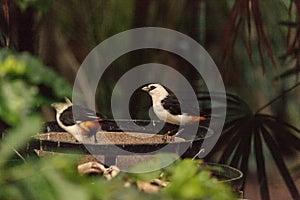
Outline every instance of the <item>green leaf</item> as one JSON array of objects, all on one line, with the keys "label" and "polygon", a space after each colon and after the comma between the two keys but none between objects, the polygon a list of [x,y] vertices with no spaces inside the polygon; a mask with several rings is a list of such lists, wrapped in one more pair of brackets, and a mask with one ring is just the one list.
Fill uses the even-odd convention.
[{"label": "green leaf", "polygon": [[256,128],[254,135],[254,147],[256,159],[257,171],[257,176],[260,188],[260,192],[262,199],[266,199],[264,200],[270,199],[269,191],[268,187],[266,170],[265,165],[265,161],[263,153],[262,143],[260,133]]},{"label": "green leaf", "polygon": [[7,49],[0,49],[0,81],[8,84],[17,80],[22,81],[27,88],[35,88],[36,94],[32,95],[35,99],[35,103],[39,105],[43,103],[49,103],[48,101],[54,100],[53,98],[61,99],[66,96],[72,96],[72,89],[69,83],[63,78],[58,75],[55,71],[50,68],[45,66],[39,59],[26,52],[21,53],[17,53]]},{"label": "green leaf", "polygon": [[11,130],[7,133],[5,138],[1,141],[0,156],[0,169],[3,164],[14,154],[14,150],[16,150],[26,143],[30,138],[30,136],[37,134],[40,131],[42,122],[40,117],[38,116],[29,116],[31,117],[24,118],[17,127]]},{"label": "green leaf", "polygon": [[0,55],[2,54],[0,57],[2,61],[1,63],[0,61],[0,77],[3,77],[9,74],[23,75],[24,74],[26,70],[26,66],[24,62],[20,62],[16,57],[11,54],[6,56],[6,57],[7,58],[3,59],[3,53],[0,54]]},{"label": "green leaf", "polygon": [[171,199],[224,199],[235,199],[234,195],[227,185],[221,183],[215,178],[211,176],[211,172],[204,167],[200,166],[198,161],[191,160],[187,160],[187,159],[180,162],[178,162],[173,166],[166,169],[170,177],[169,178],[170,182],[167,187],[163,190],[164,198],[168,197]]},{"label": "green leaf", "polygon": [[[222,163],[226,163],[236,167],[242,170],[244,174],[244,184],[247,177],[250,153],[252,147],[254,148],[256,163],[257,161],[257,174],[262,177],[259,180],[262,193],[261,193],[265,198],[269,198],[269,191],[267,183],[267,176],[265,170],[265,161],[263,158],[265,153],[262,149],[262,142],[258,135],[258,130],[262,130],[263,126],[265,133],[263,139],[264,139],[272,154],[278,157],[272,156],[282,176],[285,176],[285,183],[289,189],[290,193],[297,196],[298,192],[295,188],[295,184],[291,178],[289,173],[283,161],[282,154],[286,152],[289,155],[293,155],[294,152],[299,151],[300,141],[299,136],[300,130],[286,122],[274,116],[263,114],[259,114],[258,112],[254,115],[249,106],[240,98],[234,95],[227,95],[227,102],[229,106],[227,110],[225,123],[223,132],[216,146],[210,155],[217,154],[220,156],[219,161]],[[298,86],[297,84],[288,90],[289,91]],[[280,97],[276,97],[272,102],[278,99]],[[255,144],[252,146],[252,141]],[[279,154],[273,152],[280,152]],[[265,106],[260,109],[261,111]]]},{"label": "green leaf", "polygon": [[[130,171],[135,172],[144,172],[142,173],[130,173],[128,174],[129,178],[133,180],[137,180],[150,181],[156,178],[158,178],[161,172],[160,169],[178,158],[178,155],[170,154],[165,153],[165,154],[160,153],[160,154],[155,155],[155,157],[149,161],[142,163],[139,164],[133,167]],[[155,171],[152,170],[155,169],[159,169]]]},{"label": "green leaf", "polygon": [[276,143],[265,128],[266,127],[261,127],[262,134],[265,141],[268,147],[269,148],[273,158],[289,190],[294,200],[295,199],[300,199],[300,196],[296,186],[294,182],[282,157],[282,155],[280,151],[280,149],[276,144]]},{"label": "green leaf", "polygon": [[28,85],[22,80],[17,80],[19,79],[7,81],[6,79],[2,79],[2,81],[0,77],[0,117],[6,122],[11,125],[17,125],[21,121],[23,117],[29,114],[34,104],[34,96],[38,94],[38,90],[37,87]]},{"label": "green leaf", "polygon": [[17,4],[21,11],[25,11],[28,7],[33,7],[40,11],[45,12],[49,9],[52,4],[52,0],[41,0],[43,1],[39,0],[15,0],[16,5]]},{"label": "green leaf", "polygon": [[45,173],[46,177],[51,183],[51,185],[55,186],[56,185],[60,185],[64,187],[56,187],[56,192],[59,200],[60,199],[82,199],[80,200],[90,199],[88,198],[89,194],[79,185],[76,185],[71,182],[67,180],[58,172],[55,169],[51,170],[50,170]]}]

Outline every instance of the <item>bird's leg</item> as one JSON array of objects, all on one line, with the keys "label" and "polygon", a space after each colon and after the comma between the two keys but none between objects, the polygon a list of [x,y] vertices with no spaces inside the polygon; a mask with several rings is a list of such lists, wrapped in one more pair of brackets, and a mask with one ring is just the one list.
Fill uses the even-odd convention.
[{"label": "bird's leg", "polygon": [[[176,137],[178,137],[178,135],[179,135],[184,131],[183,127],[182,129],[178,130],[176,133],[171,136],[171,141],[174,142]],[[175,130],[176,130],[176,129],[175,128]]]},{"label": "bird's leg", "polygon": [[90,133],[89,137],[92,137],[93,135],[94,139],[94,143],[98,143],[97,136],[97,131],[96,130],[92,130]]},{"label": "bird's leg", "polygon": [[164,134],[162,138],[163,142],[167,142],[168,141],[168,137],[171,133],[171,131],[166,131],[168,132]]},{"label": "bird's leg", "polygon": [[94,143],[98,143],[97,138],[97,132],[96,132],[92,135],[94,135]]},{"label": "bird's leg", "polygon": [[[183,128],[179,130],[175,129],[167,131],[167,133],[163,135],[163,141],[166,142],[168,141],[168,136],[172,137],[171,138],[170,140],[171,142],[175,141],[175,137],[176,137],[184,130]],[[176,132],[175,133],[175,134],[172,133]]]},{"label": "bird's leg", "polygon": [[176,137],[180,135],[184,130],[184,128],[183,128],[179,130],[172,136]]}]

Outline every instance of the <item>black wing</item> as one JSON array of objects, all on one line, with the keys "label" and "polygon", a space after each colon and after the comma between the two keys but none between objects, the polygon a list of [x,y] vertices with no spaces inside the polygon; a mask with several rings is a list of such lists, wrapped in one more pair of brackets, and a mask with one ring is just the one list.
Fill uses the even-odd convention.
[{"label": "black wing", "polygon": [[164,109],[168,110],[171,114],[176,115],[180,115],[181,113],[180,103],[179,102],[175,95],[169,95],[161,101],[161,103]]},{"label": "black wing", "polygon": [[75,124],[75,122],[73,118],[72,107],[71,105],[70,107],[69,107],[61,113],[60,117],[59,118],[62,123],[66,126],[70,126]]},{"label": "black wing", "polygon": [[[172,94],[170,95],[169,95],[164,99],[161,102],[162,106],[172,114],[175,115],[182,114],[182,112],[186,113],[190,115],[199,116],[199,115],[204,116],[209,116],[204,112],[200,111],[200,113],[198,112],[197,111],[196,105],[192,104],[194,103],[188,103],[191,102],[187,100],[183,103],[181,105],[176,96]],[[197,108],[200,109],[201,111],[201,108]]]},{"label": "black wing", "polygon": [[104,118],[104,116],[97,112],[96,113],[93,111],[87,108],[81,107],[83,106],[73,105],[73,109],[77,111],[76,112],[74,116],[77,121],[89,121],[94,120],[98,118]]},{"label": "black wing", "polygon": [[[64,125],[74,125],[75,123],[75,121],[73,117],[73,109],[77,110],[76,111],[76,113],[74,115],[75,118],[77,123],[82,122],[89,121],[93,121],[100,118],[102,119],[105,117],[99,113],[95,112],[91,110],[77,105],[74,105],[69,107],[61,114],[60,119]],[[96,117],[95,115],[96,113]]]}]

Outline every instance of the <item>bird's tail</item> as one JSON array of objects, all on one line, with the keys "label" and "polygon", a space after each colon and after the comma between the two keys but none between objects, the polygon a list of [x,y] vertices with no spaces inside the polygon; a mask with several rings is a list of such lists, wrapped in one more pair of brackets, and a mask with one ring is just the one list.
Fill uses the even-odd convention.
[{"label": "bird's tail", "polygon": [[208,118],[204,116],[190,116],[190,121],[191,123],[201,121],[206,121]]}]

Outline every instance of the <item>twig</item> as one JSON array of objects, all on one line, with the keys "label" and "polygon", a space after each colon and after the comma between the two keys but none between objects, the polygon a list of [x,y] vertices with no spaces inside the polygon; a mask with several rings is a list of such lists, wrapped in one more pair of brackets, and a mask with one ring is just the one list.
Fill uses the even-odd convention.
[{"label": "twig", "polygon": [[255,114],[257,114],[264,109],[279,99],[286,95],[286,94],[294,89],[300,85],[300,82],[296,84],[292,87],[284,91],[279,95],[260,108],[257,110]]},{"label": "twig", "polygon": [[13,147],[13,151],[25,162],[26,162],[25,158],[15,149]]}]

